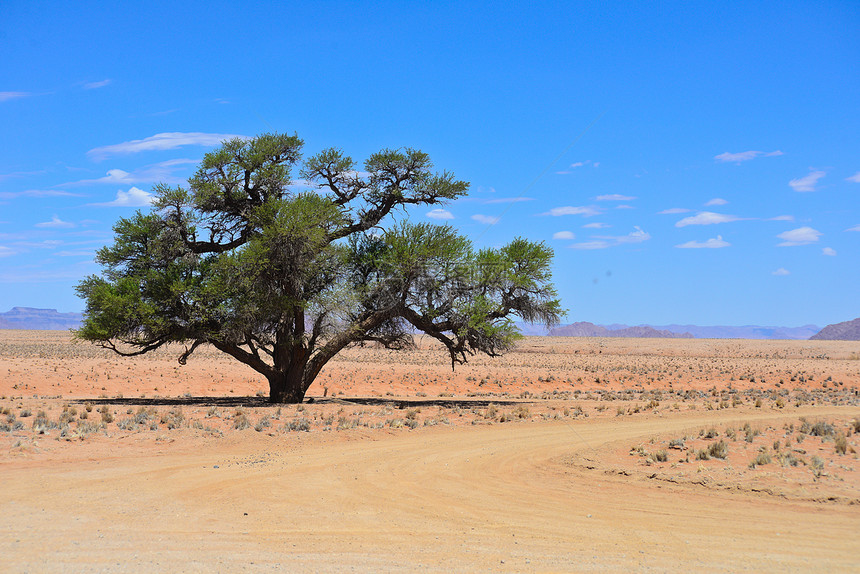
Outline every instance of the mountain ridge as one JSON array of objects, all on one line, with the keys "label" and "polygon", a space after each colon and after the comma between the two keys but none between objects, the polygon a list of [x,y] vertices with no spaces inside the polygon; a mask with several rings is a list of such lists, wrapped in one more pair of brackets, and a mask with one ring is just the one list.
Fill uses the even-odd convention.
[{"label": "mountain ridge", "polygon": [[860,340],[860,317],[849,321],[827,325],[817,333],[809,338],[812,340]]}]

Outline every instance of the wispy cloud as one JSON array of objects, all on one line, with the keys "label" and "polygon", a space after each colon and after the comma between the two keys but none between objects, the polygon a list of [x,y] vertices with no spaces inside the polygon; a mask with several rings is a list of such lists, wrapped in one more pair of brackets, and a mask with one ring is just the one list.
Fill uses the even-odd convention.
[{"label": "wispy cloud", "polygon": [[183,183],[184,179],[174,176],[174,172],[178,171],[191,164],[197,164],[198,160],[186,159],[174,159],[145,166],[132,172],[128,172],[121,169],[112,169],[107,171],[105,176],[100,178],[80,180],[63,184],[63,186],[77,186],[97,184],[128,185],[134,184],[159,182],[169,184]]},{"label": "wispy cloud", "polygon": [[806,226],[781,233],[777,235],[778,238],[784,241],[777,246],[785,246],[783,247],[804,245],[817,242],[822,233],[810,227]]},{"label": "wispy cloud", "polygon": [[819,179],[823,178],[826,174],[826,172],[819,170],[815,170],[803,177],[794,179],[789,182],[789,186],[797,192],[811,192],[816,191],[816,186]]},{"label": "wispy cloud", "polygon": [[671,208],[658,212],[658,214],[665,215],[677,214],[688,213],[692,210],[684,208]]},{"label": "wispy cloud", "polygon": [[38,223],[34,226],[41,228],[69,228],[74,227],[74,224],[69,222],[63,221],[56,215],[54,215],[50,221]]},{"label": "wispy cloud", "polygon": [[612,227],[609,224],[601,222],[592,222],[594,223],[589,223],[582,226],[583,228],[594,229],[600,229]]},{"label": "wispy cloud", "polygon": [[836,250],[830,247],[824,247],[822,250],[822,254],[828,256],[836,256],[837,254]]},{"label": "wispy cloud", "polygon": [[88,157],[96,161],[100,161],[112,156],[129,154],[150,151],[160,151],[174,149],[185,146],[219,146],[223,141],[238,138],[248,139],[243,135],[191,132],[166,132],[138,140],[134,140],[95,148],[87,152]]},{"label": "wispy cloud", "polygon": [[594,198],[598,201],[632,201],[637,198],[633,196],[629,196],[618,194],[609,194],[607,195],[601,195]]},{"label": "wispy cloud", "polygon": [[738,153],[725,152],[714,157],[715,161],[726,163],[730,162],[739,163],[757,158],[758,157],[767,157],[784,155],[782,151],[776,150],[772,152],[753,151],[737,152]]},{"label": "wispy cloud", "polygon": [[784,268],[779,268],[771,273],[772,275],[777,276],[785,276],[790,275],[790,272]]},{"label": "wispy cloud", "polygon": [[620,245],[641,243],[651,239],[651,235],[644,231],[639,226],[634,226],[634,231],[626,235],[620,236],[594,236],[591,241],[577,243],[569,246],[570,248],[584,250],[602,249]]},{"label": "wispy cloud", "polygon": [[11,256],[15,254],[16,252],[12,249],[8,247],[4,246],[0,246],[0,258]]},{"label": "wispy cloud", "polygon": [[568,174],[572,173],[571,169],[572,170],[590,165],[595,168],[599,167],[600,162],[594,162],[591,160],[587,160],[583,161],[580,161],[570,164],[569,169],[555,172],[557,174]]},{"label": "wispy cloud", "polygon": [[581,215],[588,217],[598,215],[603,212],[599,208],[591,206],[564,206],[551,209],[550,211],[540,214],[541,215],[559,216],[570,215]]},{"label": "wispy cloud", "polygon": [[720,198],[714,198],[703,204],[706,206],[719,206],[728,204],[728,201],[724,199]]},{"label": "wispy cloud", "polygon": [[135,187],[131,187],[127,192],[122,190],[117,191],[116,197],[113,201],[102,203],[94,203],[88,205],[99,207],[145,207],[151,205],[155,195]]},{"label": "wispy cloud", "polygon": [[453,214],[449,211],[441,208],[437,208],[427,212],[426,216],[432,219],[449,220],[454,218]]},{"label": "wispy cloud", "polygon": [[860,224],[856,225],[845,230],[847,231],[856,232],[860,232]]},{"label": "wispy cloud", "polygon": [[860,183],[860,171],[857,172],[857,173],[852,176],[849,176],[846,180],[851,182]]},{"label": "wispy cloud", "polygon": [[484,224],[490,225],[494,225],[500,221],[499,217],[490,216],[481,214],[476,214],[471,216],[471,219]]},{"label": "wispy cloud", "polygon": [[25,190],[27,191],[15,192],[0,192],[0,199],[13,199],[21,197],[33,197],[37,198],[50,197],[58,197],[65,196],[74,197],[79,196],[79,194],[58,190]]},{"label": "wispy cloud", "polygon": [[28,92],[14,92],[10,91],[8,92],[0,92],[0,103],[11,100],[16,99],[27,97],[33,95]]},{"label": "wispy cloud", "polygon": [[104,79],[104,80],[93,82],[86,83],[82,86],[85,90],[89,90],[101,88],[106,86],[111,83],[111,79]]},{"label": "wispy cloud", "polygon": [[795,217],[791,215],[781,215],[769,219],[769,221],[788,221],[790,222],[795,220]]},{"label": "wispy cloud", "polygon": [[560,231],[553,234],[553,239],[562,240],[571,240],[575,238],[575,234],[570,231]]},{"label": "wispy cloud", "polygon": [[676,227],[683,227],[691,225],[707,225],[732,222],[740,220],[741,219],[735,216],[704,211],[706,212],[699,212],[697,215],[684,218],[675,224]]},{"label": "wispy cloud", "polygon": [[716,238],[711,238],[703,242],[695,241],[690,241],[674,246],[677,248],[689,249],[716,248],[723,248],[731,245],[723,239],[719,234]]},{"label": "wispy cloud", "polygon": [[512,198],[499,198],[495,199],[487,200],[482,203],[486,204],[491,204],[514,203],[525,202],[534,200],[534,198],[526,197],[516,197]]}]

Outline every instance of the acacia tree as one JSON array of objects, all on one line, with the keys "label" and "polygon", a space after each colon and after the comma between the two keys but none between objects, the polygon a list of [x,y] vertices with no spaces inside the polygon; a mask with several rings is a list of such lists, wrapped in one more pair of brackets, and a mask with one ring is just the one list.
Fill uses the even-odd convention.
[{"label": "acacia tree", "polygon": [[[358,172],[356,163],[337,149],[328,149],[300,163],[302,142],[297,136],[266,134],[248,140],[232,139],[206,156],[186,188],[158,185],[151,211],[120,219],[114,226],[115,242],[99,251],[96,259],[103,267],[102,276],[91,275],[76,287],[86,304],[85,320],[75,335],[126,356],[145,354],[172,342],[186,344],[178,360],[183,365],[199,345],[208,344],[255,369],[269,380],[270,402],[300,402],[324,365],[343,348],[371,341],[395,350],[413,345],[412,333],[423,332],[445,344],[453,366],[478,351],[494,356],[510,349],[519,335],[510,317],[551,325],[557,323],[562,309],[551,281],[551,248],[519,238],[499,249],[474,250],[469,241],[449,226],[397,222],[394,216],[408,206],[438,204],[465,195],[469,185],[447,172],[435,173],[428,155],[416,150],[383,150],[371,156]],[[293,180],[292,171],[298,167],[299,182]]]}]

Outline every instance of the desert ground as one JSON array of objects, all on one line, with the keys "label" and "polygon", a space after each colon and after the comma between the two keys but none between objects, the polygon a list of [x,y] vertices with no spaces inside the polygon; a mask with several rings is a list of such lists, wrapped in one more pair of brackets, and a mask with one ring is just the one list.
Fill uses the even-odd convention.
[{"label": "desert ground", "polygon": [[369,347],[349,349],[327,366],[302,405],[269,405],[262,376],[211,349],[199,349],[184,367],[176,362],[180,346],[129,359],[72,339],[68,332],[0,330],[0,561],[7,572],[97,572],[562,571],[858,571],[860,567],[860,342],[577,338],[527,338],[503,358],[476,357],[453,371],[445,351],[424,337],[413,351],[397,352]]}]

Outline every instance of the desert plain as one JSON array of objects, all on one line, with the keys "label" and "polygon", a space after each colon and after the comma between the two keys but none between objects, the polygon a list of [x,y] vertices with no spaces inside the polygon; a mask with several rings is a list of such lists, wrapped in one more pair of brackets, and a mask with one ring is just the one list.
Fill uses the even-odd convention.
[{"label": "desert plain", "polygon": [[860,562],[860,342],[528,337],[503,358],[476,357],[453,370],[445,351],[428,338],[418,338],[416,350],[395,352],[373,347],[351,348],[325,368],[301,405],[268,405],[263,377],[212,349],[200,348],[184,367],[177,364],[180,346],[129,359],[72,338],[68,332],[4,330],[0,332],[0,555],[3,572],[239,572],[436,571],[452,572],[667,571],[858,571]]}]

